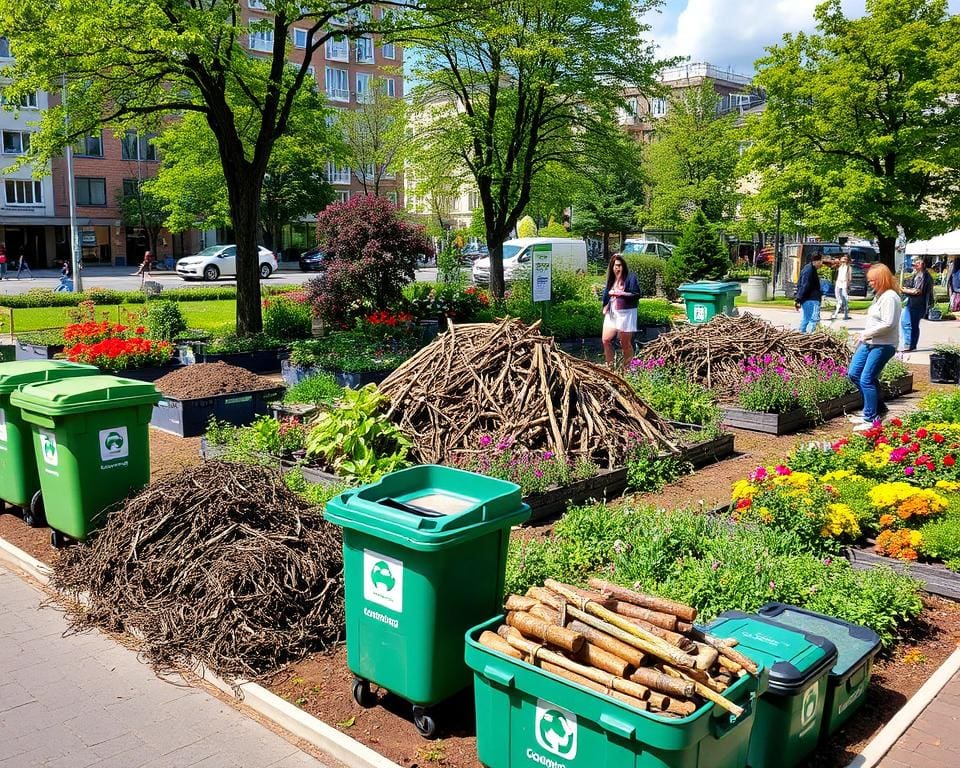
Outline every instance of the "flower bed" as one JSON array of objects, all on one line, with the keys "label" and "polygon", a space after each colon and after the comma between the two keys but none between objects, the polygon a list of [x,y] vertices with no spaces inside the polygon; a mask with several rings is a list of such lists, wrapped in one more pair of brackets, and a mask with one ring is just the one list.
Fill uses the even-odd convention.
[{"label": "flower bed", "polygon": [[827,420],[843,414],[852,412],[862,407],[862,398],[858,392],[852,392],[817,404],[818,416],[812,416],[805,408],[797,407],[781,413],[772,413],[733,407],[723,407],[722,426],[761,432],[769,434],[780,435],[795,431],[818,421]]}]

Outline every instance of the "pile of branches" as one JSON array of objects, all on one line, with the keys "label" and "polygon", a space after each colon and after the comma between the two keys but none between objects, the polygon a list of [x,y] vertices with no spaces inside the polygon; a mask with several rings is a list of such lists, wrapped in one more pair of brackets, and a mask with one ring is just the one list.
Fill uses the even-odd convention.
[{"label": "pile of branches", "polygon": [[644,441],[661,450],[675,451],[668,424],[647,406],[621,377],[595,364],[572,357],[558,349],[553,338],[540,335],[537,322],[529,327],[518,320],[505,319],[497,324],[450,325],[448,331],[403,364],[379,386],[391,404],[388,415],[413,440],[412,457],[423,463],[439,463],[453,453],[479,452],[489,439],[532,451],[549,450],[561,456],[588,458],[608,467],[621,466],[632,447]]},{"label": "pile of branches", "polygon": [[784,368],[796,375],[811,369],[811,359],[813,366],[828,359],[846,365],[850,358],[850,350],[842,339],[827,333],[802,334],[798,331],[779,328],[749,313],[737,318],[720,314],[705,324],[688,326],[661,336],[643,347],[641,357],[644,361],[662,360],[666,365],[681,367],[688,371],[692,379],[715,391],[721,399],[736,399],[744,380],[739,363],[752,356],[782,356],[786,361]]},{"label": "pile of branches", "polygon": [[112,631],[133,630],[142,640],[143,653],[158,671],[170,671],[197,659],[222,676],[256,678],[342,639],[344,620],[341,540],[337,529],[322,519],[320,510],[286,488],[280,476],[261,467],[210,461],[149,487],[109,513],[105,525],[86,546],[67,548],[54,566],[53,585],[75,600],[68,611],[74,631],[97,627]]}]

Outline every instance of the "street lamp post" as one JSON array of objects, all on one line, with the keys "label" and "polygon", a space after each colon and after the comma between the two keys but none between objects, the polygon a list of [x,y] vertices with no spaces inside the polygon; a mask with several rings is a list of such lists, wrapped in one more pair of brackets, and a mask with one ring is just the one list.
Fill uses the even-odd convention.
[{"label": "street lamp post", "polygon": [[62,98],[64,111],[65,131],[67,139],[66,152],[69,214],[70,218],[71,270],[74,291],[79,292],[83,291],[80,269],[81,260],[80,251],[80,240],[76,212],[75,184],[72,145],[69,140],[70,130],[70,125],[67,94],[66,76],[62,75]]}]

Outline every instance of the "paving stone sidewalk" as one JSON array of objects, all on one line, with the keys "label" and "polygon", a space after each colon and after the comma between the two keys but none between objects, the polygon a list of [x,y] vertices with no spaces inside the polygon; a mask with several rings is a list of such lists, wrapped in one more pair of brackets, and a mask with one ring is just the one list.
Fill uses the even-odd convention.
[{"label": "paving stone sidewalk", "polygon": [[0,768],[188,768],[329,768],[289,742],[205,691],[182,684],[174,685],[160,679],[130,651],[98,632],[62,637],[67,624],[60,610],[39,607],[43,593],[0,565]]},{"label": "paving stone sidewalk", "polygon": [[960,764],[960,672],[958,672],[925,709],[882,760],[878,763],[877,768],[958,768]]}]

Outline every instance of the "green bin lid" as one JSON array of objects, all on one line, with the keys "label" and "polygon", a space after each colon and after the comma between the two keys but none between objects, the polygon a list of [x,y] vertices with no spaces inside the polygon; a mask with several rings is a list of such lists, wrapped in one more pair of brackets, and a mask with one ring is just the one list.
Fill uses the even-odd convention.
[{"label": "green bin lid", "polygon": [[814,679],[833,666],[837,657],[837,650],[829,640],[820,636],[789,627],[761,616],[737,611],[726,611],[703,630],[720,638],[733,638],[738,641],[737,650],[769,669],[769,691],[780,694],[791,695],[801,692],[810,680]]},{"label": "green bin lid", "polygon": [[699,281],[691,283],[683,283],[678,288],[679,292],[693,292],[711,293],[715,294],[732,292],[741,293],[741,285],[737,282],[713,281]]},{"label": "green bin lid", "polygon": [[519,486],[513,483],[458,469],[437,465],[421,465],[387,474],[376,482],[341,494],[327,502],[324,516],[334,524],[421,549],[430,549],[478,536],[493,528],[507,527],[525,520],[530,516],[530,508],[522,502]]},{"label": "green bin lid", "polygon": [[97,375],[100,370],[95,366],[70,362],[63,360],[26,360],[0,363],[0,394],[9,394],[24,384],[40,383],[73,377]]},{"label": "green bin lid", "polygon": [[113,409],[144,404],[156,404],[161,398],[160,393],[152,383],[106,375],[96,375],[58,380],[46,383],[25,385],[11,395],[11,403],[31,412],[52,416],[57,416]]},{"label": "green bin lid", "polygon": [[843,677],[860,665],[867,658],[876,654],[880,647],[880,638],[875,632],[868,628],[801,608],[777,602],[771,602],[758,609],[758,614],[774,620],[783,625],[826,638],[837,648],[838,656],[831,672],[831,677]]}]

